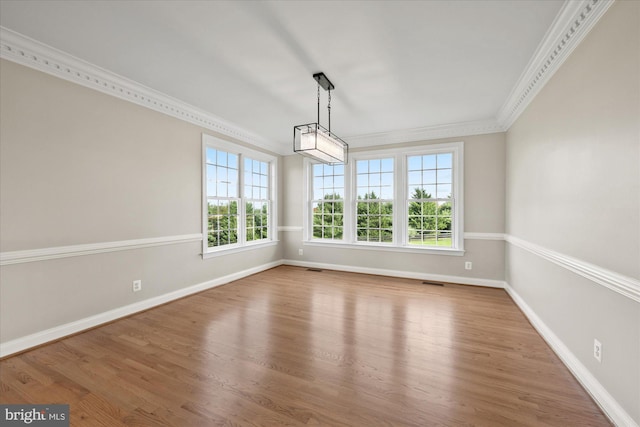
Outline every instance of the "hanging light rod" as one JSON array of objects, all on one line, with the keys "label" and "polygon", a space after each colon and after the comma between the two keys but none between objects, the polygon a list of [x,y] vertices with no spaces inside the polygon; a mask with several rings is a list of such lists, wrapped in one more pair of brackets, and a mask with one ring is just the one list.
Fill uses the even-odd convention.
[{"label": "hanging light rod", "polygon": [[322,88],[326,91],[333,90],[335,89],[335,87],[332,83],[326,76],[323,72],[321,72],[313,74],[313,77]]},{"label": "hanging light rod", "polygon": [[[331,92],[335,87],[323,72],[312,74],[318,85],[317,94],[317,122],[294,126],[294,152],[295,152],[323,163],[330,164],[348,163],[348,144],[331,132]],[[328,93],[328,129],[320,125],[320,86]]]}]

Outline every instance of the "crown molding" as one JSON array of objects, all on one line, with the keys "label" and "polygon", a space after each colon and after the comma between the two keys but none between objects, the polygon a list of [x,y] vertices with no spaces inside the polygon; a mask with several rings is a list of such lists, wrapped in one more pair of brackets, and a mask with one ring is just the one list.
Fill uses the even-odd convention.
[{"label": "crown molding", "polygon": [[[377,133],[354,135],[345,139],[352,148],[379,146],[383,145],[504,132],[511,126],[550,78],[609,8],[615,0],[576,0],[566,1],[507,99],[494,119],[456,123]],[[283,155],[291,154],[287,145],[274,142],[223,119],[176,99],[75,57],[52,47],[0,26],[0,57],[137,104],[249,144]]]},{"label": "crown molding", "polygon": [[615,0],[577,0],[575,1],[566,1],[513,89],[497,115],[497,122],[504,130],[508,130],[544,86],[609,8]]},{"label": "crown molding", "polygon": [[133,103],[249,144],[282,154],[282,146],[219,117],[129,79],[104,69],[16,32],[0,26],[0,58],[14,62]]},{"label": "crown molding", "polygon": [[559,68],[609,8],[615,0],[567,0],[554,20],[510,94],[494,119],[459,123],[353,136],[344,138],[353,148],[456,137],[506,132],[551,77]]},{"label": "crown molding", "polygon": [[505,129],[494,120],[482,120],[480,121],[474,121],[401,130],[360,135],[343,138],[351,147],[349,148],[368,147],[409,142],[425,141],[429,140],[495,133],[505,131]]}]

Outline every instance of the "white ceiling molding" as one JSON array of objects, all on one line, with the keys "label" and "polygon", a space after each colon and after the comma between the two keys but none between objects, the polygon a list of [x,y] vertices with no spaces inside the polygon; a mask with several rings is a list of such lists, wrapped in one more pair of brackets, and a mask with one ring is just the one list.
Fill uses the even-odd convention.
[{"label": "white ceiling molding", "polygon": [[546,83],[589,32],[608,9],[613,4],[614,0],[580,0],[578,1],[566,1],[562,8],[537,49],[497,116],[497,122],[506,132]]},{"label": "white ceiling molding", "polygon": [[102,92],[185,121],[210,130],[265,149],[277,152],[282,150],[280,146],[256,134],[214,115],[131,80],[87,62],[52,47],[0,26],[0,57]]},{"label": "white ceiling molding", "polygon": [[[365,147],[494,133],[507,131],[548,80],[612,4],[614,0],[574,0],[565,3],[497,115],[495,119],[456,123],[353,136],[344,138],[353,148]],[[0,57],[137,104],[241,141],[283,155],[291,154],[290,145],[285,141],[272,141],[212,114],[150,88],[3,27],[0,27]]]},{"label": "white ceiling molding", "polygon": [[494,120],[484,120],[482,121],[476,121],[434,126],[378,133],[346,137],[344,139],[352,148],[378,146],[381,145],[422,141],[445,138],[449,138],[502,132],[505,130]]}]

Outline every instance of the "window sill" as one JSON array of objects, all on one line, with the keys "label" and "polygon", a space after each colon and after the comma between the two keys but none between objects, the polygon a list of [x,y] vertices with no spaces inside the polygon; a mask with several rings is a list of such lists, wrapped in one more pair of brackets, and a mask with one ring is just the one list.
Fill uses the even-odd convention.
[{"label": "window sill", "polygon": [[413,253],[422,254],[452,256],[463,256],[465,252],[463,249],[439,248],[421,248],[409,246],[401,246],[359,243],[329,242],[313,240],[311,241],[304,241],[302,245],[335,248],[343,248],[352,249],[371,250],[389,252]]},{"label": "window sill", "polygon": [[275,246],[280,242],[277,240],[269,240],[271,241],[250,244],[246,244],[243,246],[235,246],[227,248],[221,249],[214,249],[202,254],[202,258],[206,259],[238,253],[256,249],[259,249],[267,247]]}]

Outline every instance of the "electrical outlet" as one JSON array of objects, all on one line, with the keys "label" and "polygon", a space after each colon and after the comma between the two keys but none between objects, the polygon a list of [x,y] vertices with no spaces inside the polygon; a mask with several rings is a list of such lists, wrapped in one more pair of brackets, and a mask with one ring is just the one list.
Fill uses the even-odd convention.
[{"label": "electrical outlet", "polygon": [[142,290],[142,281],[140,280],[135,280],[134,282],[133,280],[132,290],[133,292],[137,292]]},{"label": "electrical outlet", "polygon": [[299,249],[298,253],[301,257],[303,254],[303,249]]},{"label": "electrical outlet", "polygon": [[596,339],[594,339],[594,343],[593,352],[594,357],[600,364],[602,360],[602,344]]},{"label": "electrical outlet", "polygon": [[472,270],[472,262],[468,261],[469,262],[465,262],[465,269],[468,270]]}]

